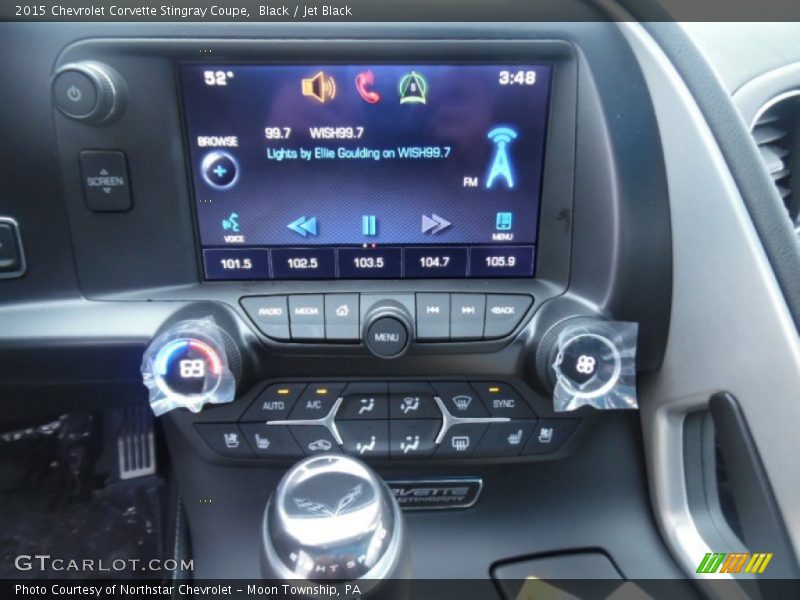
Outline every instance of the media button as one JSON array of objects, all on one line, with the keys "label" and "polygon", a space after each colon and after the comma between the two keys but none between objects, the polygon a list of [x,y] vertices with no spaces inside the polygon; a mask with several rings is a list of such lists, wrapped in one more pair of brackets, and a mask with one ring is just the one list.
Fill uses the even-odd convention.
[{"label": "media button", "polygon": [[203,249],[203,254],[206,276],[208,280],[246,280],[269,279],[270,275],[269,260],[269,252],[265,249],[239,249],[225,248],[221,249]]},{"label": "media button", "polygon": [[481,339],[483,335],[486,298],[485,294],[452,294],[451,299],[451,321],[450,338],[454,340],[469,339]]},{"label": "media button", "polygon": [[331,248],[275,248],[271,249],[273,271],[275,279],[333,279],[336,275],[336,263],[335,250]]},{"label": "media button", "polygon": [[322,295],[307,295],[289,295],[289,313],[291,334],[292,340],[324,340],[325,336],[324,325],[324,301]]},{"label": "media button", "polygon": [[533,276],[534,254],[534,246],[489,246],[485,247],[470,247],[470,274],[474,277],[529,277]]},{"label": "media button", "polygon": [[467,276],[468,251],[466,247],[439,246],[441,247],[408,247],[404,249],[404,268],[406,277],[419,278],[463,278]]},{"label": "media button", "polygon": [[450,335],[450,295],[445,293],[417,293],[416,298],[416,312],[417,340],[448,340]]},{"label": "media button", "polygon": [[533,302],[533,297],[526,295],[512,295],[488,294],[487,299],[486,315],[484,335],[487,339],[504,337],[512,332],[518,325]]},{"label": "media button", "polygon": [[393,247],[373,248],[338,248],[338,257],[339,277],[344,278],[400,278],[402,274],[402,249]]}]

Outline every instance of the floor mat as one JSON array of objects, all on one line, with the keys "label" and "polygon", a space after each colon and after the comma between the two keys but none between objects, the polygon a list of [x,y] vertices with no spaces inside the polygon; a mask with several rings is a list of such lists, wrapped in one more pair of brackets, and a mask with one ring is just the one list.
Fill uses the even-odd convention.
[{"label": "floor mat", "polygon": [[[143,564],[162,557],[161,539],[160,480],[154,476],[126,481],[113,481],[111,474],[97,469],[102,462],[103,448],[101,419],[95,414],[64,415],[51,422],[33,425],[0,434],[0,577],[84,578],[88,576],[105,578],[142,577]],[[49,555],[50,559],[16,559],[20,556]],[[19,570],[14,563],[25,567],[31,560],[36,564],[31,570]],[[93,561],[90,572],[84,570],[87,560]],[[77,561],[78,569],[72,569],[70,561]],[[43,571],[38,568],[45,562],[50,566]],[[54,563],[52,559],[65,559]]]}]

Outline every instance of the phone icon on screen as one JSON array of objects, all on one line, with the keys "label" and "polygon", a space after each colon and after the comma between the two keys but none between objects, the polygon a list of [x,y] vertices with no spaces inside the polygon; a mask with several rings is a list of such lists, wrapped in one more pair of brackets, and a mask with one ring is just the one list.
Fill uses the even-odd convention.
[{"label": "phone icon on screen", "polygon": [[379,93],[369,88],[375,84],[375,78],[373,73],[370,69],[359,73],[355,79],[355,85],[359,94],[364,101],[371,104],[375,104],[379,102],[381,98]]}]

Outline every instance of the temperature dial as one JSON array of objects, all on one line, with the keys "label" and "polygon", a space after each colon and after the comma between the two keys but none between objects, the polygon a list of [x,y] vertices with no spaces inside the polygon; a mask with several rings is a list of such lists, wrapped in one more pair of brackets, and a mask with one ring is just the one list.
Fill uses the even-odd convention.
[{"label": "temperature dial", "polygon": [[150,345],[145,353],[142,366],[143,383],[150,391],[150,403],[155,414],[159,415],[176,408],[185,408],[193,412],[199,412],[206,403],[230,403],[235,397],[236,381],[239,375],[241,361],[238,350],[229,335],[215,324],[212,318],[179,322],[158,336]]}]

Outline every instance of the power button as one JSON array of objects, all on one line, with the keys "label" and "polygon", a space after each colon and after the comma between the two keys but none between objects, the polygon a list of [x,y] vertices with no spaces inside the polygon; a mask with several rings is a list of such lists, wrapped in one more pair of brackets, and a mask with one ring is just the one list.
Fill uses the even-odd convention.
[{"label": "power button", "polygon": [[59,73],[53,83],[53,99],[58,110],[69,117],[78,119],[85,118],[92,114],[97,103],[98,93],[94,81],[84,73],[76,70],[70,70]]}]

